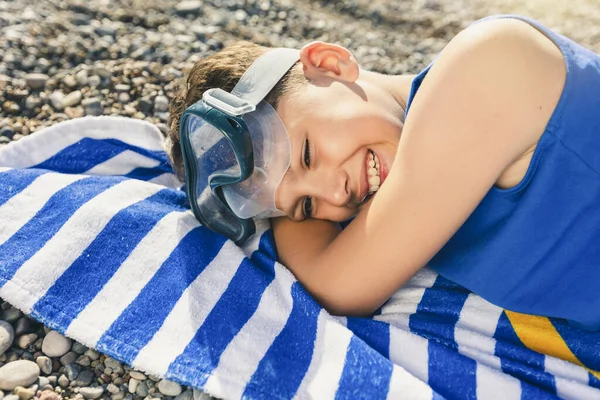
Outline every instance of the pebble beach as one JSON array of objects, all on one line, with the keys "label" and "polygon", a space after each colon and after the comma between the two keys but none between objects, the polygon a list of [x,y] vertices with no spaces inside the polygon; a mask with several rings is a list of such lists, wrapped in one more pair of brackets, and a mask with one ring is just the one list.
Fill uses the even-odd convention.
[{"label": "pebble beach", "polygon": [[[506,13],[527,15],[600,54],[600,6],[596,0],[496,0],[403,0],[313,0],[300,2],[289,0],[0,0],[0,148],[43,128],[65,120],[92,115],[117,115],[149,121],[166,134],[169,101],[177,91],[182,79],[197,61],[238,40],[248,40],[267,46],[300,47],[313,39],[341,44],[351,50],[362,68],[389,74],[417,73],[431,62],[453,36],[472,22],[488,15]],[[138,371],[41,325],[0,298],[0,399],[13,400],[109,399],[114,400],[161,399],[170,400],[207,400],[212,398],[199,391]]]}]

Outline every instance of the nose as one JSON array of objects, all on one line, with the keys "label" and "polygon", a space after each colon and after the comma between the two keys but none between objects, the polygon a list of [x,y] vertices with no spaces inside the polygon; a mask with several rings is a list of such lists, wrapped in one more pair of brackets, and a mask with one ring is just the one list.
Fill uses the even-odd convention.
[{"label": "nose", "polygon": [[350,193],[348,187],[348,176],[342,169],[336,169],[327,172],[323,171],[314,171],[310,184],[314,192],[313,197],[323,200],[336,207],[343,207],[349,204],[350,198]]}]

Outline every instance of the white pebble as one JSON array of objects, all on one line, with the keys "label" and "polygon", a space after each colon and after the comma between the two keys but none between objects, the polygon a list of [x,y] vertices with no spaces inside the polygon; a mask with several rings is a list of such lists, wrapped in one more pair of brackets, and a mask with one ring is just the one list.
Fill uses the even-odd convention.
[{"label": "white pebble", "polygon": [[133,378],[134,378],[140,381],[146,380],[147,378],[144,374],[138,371],[133,370],[129,372],[130,377]]},{"label": "white pebble", "polygon": [[182,390],[181,386],[177,383],[164,379],[158,383],[158,388],[160,392],[166,396],[175,396],[179,395],[182,391]]},{"label": "white pebble", "polygon": [[79,394],[81,394],[84,398],[89,399],[96,399],[100,397],[104,393],[104,389],[101,387],[83,387],[79,389]]},{"label": "white pebble", "polygon": [[14,330],[11,324],[5,321],[0,320],[0,355],[10,348],[13,342],[14,338]]},{"label": "white pebble", "polygon": [[134,378],[130,378],[128,385],[128,392],[134,394],[136,391],[140,382],[140,381]]},{"label": "white pebble", "polygon": [[61,357],[69,351],[71,347],[71,339],[65,337],[56,331],[50,331],[45,337],[42,346],[42,351],[46,356],[51,357]]},{"label": "white pebble", "polygon": [[44,356],[40,356],[36,358],[36,363],[44,374],[49,375],[52,371],[52,360],[48,357]]},{"label": "white pebble", "polygon": [[28,386],[37,381],[40,373],[40,369],[36,363],[26,360],[18,360],[9,363],[0,368],[0,389],[5,390],[13,390],[18,386]]}]

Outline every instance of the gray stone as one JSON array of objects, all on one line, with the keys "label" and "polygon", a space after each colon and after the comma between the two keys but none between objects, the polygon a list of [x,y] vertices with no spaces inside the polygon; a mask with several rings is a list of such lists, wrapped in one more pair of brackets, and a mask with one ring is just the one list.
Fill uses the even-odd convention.
[{"label": "gray stone", "polygon": [[32,74],[27,74],[25,77],[26,83],[28,87],[35,90],[44,88],[47,81],[48,81],[49,77],[48,75],[39,73],[30,73]]},{"label": "gray stone", "polygon": [[37,383],[38,387],[43,388],[47,385],[50,385],[50,380],[46,377],[44,377],[40,376]]},{"label": "gray stone", "polygon": [[[16,337],[17,336],[21,336],[20,335],[28,333],[32,333],[36,331],[36,327],[35,325],[30,318],[24,316],[17,321],[14,328]],[[23,132],[23,128],[21,128],[21,132]]]},{"label": "gray stone", "polygon": [[89,366],[91,365],[91,361],[89,357],[84,355],[81,355],[75,362],[79,365],[85,367]]},{"label": "gray stone", "polygon": [[109,393],[114,394],[119,393],[120,391],[119,387],[112,383],[111,383],[107,385],[106,389]]},{"label": "gray stone", "polygon": [[195,389],[193,389],[193,399],[196,400],[212,400],[211,396],[199,390]]},{"label": "gray stone", "polygon": [[92,361],[98,360],[99,356],[100,356],[99,353],[92,349],[89,349],[84,352],[85,357],[86,356],[89,357]]},{"label": "gray stone", "polygon": [[36,363],[40,368],[42,373],[48,375],[53,372],[52,371],[52,361],[49,357],[43,356],[37,357],[36,362]]},{"label": "gray stone", "polygon": [[167,396],[176,396],[180,394],[181,394],[182,390],[181,386],[177,383],[164,379],[159,382],[157,386],[159,391],[163,394]]},{"label": "gray stone", "polygon": [[103,110],[100,99],[96,97],[85,99],[84,99],[82,103],[83,108],[84,106],[84,111],[86,115],[98,116],[103,114]]},{"label": "gray stone", "polygon": [[193,392],[191,389],[187,389],[180,394],[176,396],[174,400],[194,400]]},{"label": "gray stone", "polygon": [[70,351],[68,352],[60,358],[60,363],[65,366],[66,366],[73,363],[77,360],[78,356],[78,354],[72,351]]},{"label": "gray stone", "polygon": [[18,360],[9,363],[0,368],[0,389],[5,390],[12,390],[19,386],[28,386],[37,381],[40,373],[40,369],[37,364],[31,361],[23,360]]},{"label": "gray stone", "polygon": [[81,371],[76,379],[71,382],[72,385],[78,387],[82,387],[89,386],[93,381],[95,376],[93,372],[94,371],[89,370],[85,370]]},{"label": "gray stone", "polygon": [[133,370],[129,372],[130,377],[136,379],[140,381],[143,381],[147,379],[146,375],[141,372]]},{"label": "gray stone", "polygon": [[64,373],[70,381],[77,379],[81,371],[81,367],[76,364],[72,363],[67,365],[66,365],[64,369]]},{"label": "gray stone", "polygon": [[50,357],[60,357],[67,353],[71,346],[71,339],[65,337],[57,331],[50,331],[45,337],[42,346],[42,352],[46,355]]},{"label": "gray stone", "polygon": [[141,397],[145,397],[149,394],[148,391],[149,389],[147,384],[146,381],[142,381],[138,386],[135,393],[136,393],[137,396]]},{"label": "gray stone", "polygon": [[41,105],[41,99],[40,101],[39,97],[33,96],[28,96],[25,101],[25,108],[28,110],[32,110]]},{"label": "gray stone", "polygon": [[80,86],[84,86],[87,85],[88,81],[88,75],[87,70],[80,70],[75,76],[75,77],[77,81]]},{"label": "gray stone", "polygon": [[83,387],[79,389],[79,393],[83,395],[86,399],[96,399],[100,397],[104,392],[104,388],[100,387]]},{"label": "gray stone", "polygon": [[0,354],[4,354],[4,352],[10,348],[13,342],[14,338],[14,332],[13,328],[11,324],[5,321],[0,320]]},{"label": "gray stone", "polygon": [[89,348],[86,346],[78,342],[74,341],[73,342],[71,349],[71,350],[80,355],[85,353]]},{"label": "gray stone", "polygon": [[114,372],[120,374],[124,372],[122,365],[119,361],[109,357],[105,357],[107,358],[104,361],[104,363],[105,367],[109,368]]},{"label": "gray stone", "polygon": [[16,321],[23,316],[23,313],[15,307],[11,307],[3,312],[2,316],[2,320],[11,323]]}]

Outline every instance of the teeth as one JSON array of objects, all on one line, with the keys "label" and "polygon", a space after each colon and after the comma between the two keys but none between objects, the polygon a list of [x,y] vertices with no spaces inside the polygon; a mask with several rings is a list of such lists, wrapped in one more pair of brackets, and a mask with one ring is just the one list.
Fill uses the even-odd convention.
[{"label": "teeth", "polygon": [[379,186],[380,184],[380,177],[378,176],[371,176],[368,181],[372,188],[374,186]]},{"label": "teeth", "polygon": [[368,173],[369,193],[374,193],[379,189],[381,181],[380,179],[379,164],[379,158],[371,150],[370,152],[371,158],[368,163],[369,167]]}]

